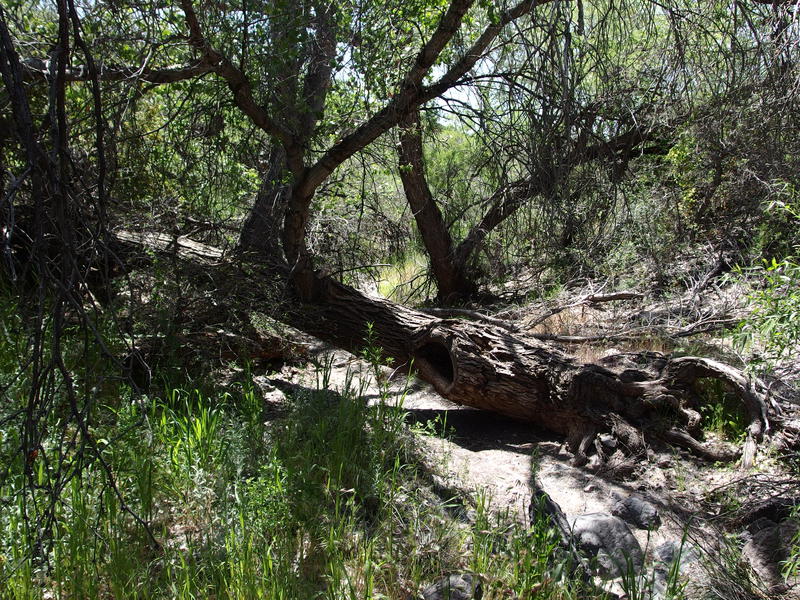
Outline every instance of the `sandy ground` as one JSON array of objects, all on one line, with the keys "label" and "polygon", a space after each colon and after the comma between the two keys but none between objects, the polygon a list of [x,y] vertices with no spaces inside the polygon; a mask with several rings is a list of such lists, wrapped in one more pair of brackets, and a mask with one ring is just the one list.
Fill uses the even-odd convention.
[{"label": "sandy ground", "polygon": [[[655,504],[659,509],[663,523],[656,531],[632,530],[645,550],[654,548],[666,541],[681,540],[688,519],[682,505],[672,499],[669,483],[672,477],[655,463],[635,480],[627,482],[614,481],[570,464],[571,455],[563,448],[563,440],[539,428],[498,415],[454,404],[442,398],[426,383],[400,377],[389,383],[391,393],[388,402],[401,402],[416,429],[430,433],[417,435],[430,466],[444,479],[443,486],[484,495],[495,512],[506,512],[521,521],[526,519],[534,478],[538,478],[543,489],[559,505],[568,517],[591,513],[608,513],[619,498],[634,494]],[[366,396],[370,402],[381,402],[381,394],[371,370],[367,364],[346,352],[335,351],[326,356],[330,367],[330,386],[340,390],[347,381],[364,382]],[[315,386],[317,375],[312,371],[295,369],[281,377],[303,386]],[[671,469],[674,461],[668,460]]]}]

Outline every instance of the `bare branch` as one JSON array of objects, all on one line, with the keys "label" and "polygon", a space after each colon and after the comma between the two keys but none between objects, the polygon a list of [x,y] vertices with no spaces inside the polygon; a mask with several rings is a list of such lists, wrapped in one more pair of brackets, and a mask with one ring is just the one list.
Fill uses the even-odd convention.
[{"label": "bare branch", "polygon": [[[177,65],[154,69],[141,67],[97,64],[96,68],[98,78],[103,81],[116,81],[139,80],[154,84],[169,84],[194,78],[215,71],[211,65],[200,62],[193,65]],[[50,71],[50,61],[36,58],[22,59],[23,74],[26,81],[48,80]],[[65,82],[87,82],[92,81],[91,69],[87,66],[66,67]]]},{"label": "bare branch", "polygon": [[189,35],[189,43],[202,54],[203,60],[214,72],[225,80],[233,93],[236,105],[246,114],[255,125],[270,135],[277,138],[286,147],[289,165],[292,170],[302,170],[302,157],[297,156],[298,152],[297,145],[291,133],[275,121],[262,106],[257,103],[253,95],[252,85],[247,76],[226,57],[215,49],[205,38],[191,0],[181,0],[181,6],[184,12]]},{"label": "bare branch", "polygon": [[498,36],[504,27],[530,12],[537,7],[550,2],[551,0],[524,0],[508,11],[503,12],[496,23],[489,25],[458,62],[454,65],[435,83],[423,89],[419,99],[420,103],[428,101],[439,96],[454,86],[459,84],[462,77],[468,73],[485,54],[490,45]]},{"label": "bare branch", "polygon": [[[533,196],[546,193],[553,186],[552,175],[547,172],[547,168],[540,168],[537,172],[524,180],[520,180],[498,189],[487,201],[489,209],[479,223],[475,225],[455,250],[456,261],[465,262],[471,253],[481,244],[488,234],[516,212]],[[577,144],[566,161],[571,167],[601,159],[613,159],[621,154],[630,153],[632,149],[654,138],[654,133],[635,128],[618,136],[587,147],[580,143]]]}]

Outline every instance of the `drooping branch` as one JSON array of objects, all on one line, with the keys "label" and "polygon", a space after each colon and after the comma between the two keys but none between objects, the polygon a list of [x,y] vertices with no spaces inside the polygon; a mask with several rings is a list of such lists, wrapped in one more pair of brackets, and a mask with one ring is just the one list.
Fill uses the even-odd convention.
[{"label": "drooping branch", "polygon": [[[546,194],[557,184],[553,179],[552,169],[541,167],[527,178],[516,181],[498,189],[486,202],[489,208],[481,219],[457,246],[454,256],[458,264],[466,264],[470,256],[483,242],[488,235],[525,205],[530,199],[538,195]],[[610,139],[597,142],[589,146],[585,145],[586,137],[582,135],[564,162],[570,169],[597,160],[613,160],[621,154],[628,156],[644,143],[655,139],[655,132],[634,128]]]}]

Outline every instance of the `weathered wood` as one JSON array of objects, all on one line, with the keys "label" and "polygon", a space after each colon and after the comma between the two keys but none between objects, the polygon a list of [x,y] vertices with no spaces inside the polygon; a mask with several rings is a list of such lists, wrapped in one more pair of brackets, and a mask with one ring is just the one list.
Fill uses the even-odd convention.
[{"label": "weathered wood", "polygon": [[611,432],[617,436],[631,452],[641,452],[650,437],[682,446],[707,459],[729,461],[740,454],[727,448],[717,449],[694,438],[687,430],[697,423],[691,387],[698,378],[720,379],[742,398],[751,420],[744,463],[752,464],[752,451],[768,425],[766,406],[739,370],[708,359],[689,357],[656,360],[649,372],[643,369],[612,370],[597,364],[582,364],[553,346],[537,340],[510,335],[508,331],[487,324],[439,318],[380,299],[371,298],[330,279],[321,278],[316,281],[317,304],[295,313],[292,324],[329,342],[354,351],[364,347],[369,322],[375,344],[399,367],[416,371],[421,378],[431,383],[439,394],[455,403],[495,412],[537,424],[567,437],[570,447],[581,461],[598,433]]},{"label": "weathered wood", "polygon": [[[293,272],[285,266],[256,264],[243,254],[234,262],[212,262],[220,254],[183,240],[179,257],[192,263],[204,262],[204,274],[226,301],[243,309],[263,310],[267,304],[276,318],[336,346],[358,354],[370,340],[397,369],[415,372],[445,398],[458,404],[488,410],[533,423],[564,436],[579,463],[584,461],[598,433],[609,432],[617,437],[628,456],[643,454],[649,440],[658,439],[687,449],[710,460],[731,460],[741,453],[703,443],[692,435],[698,428],[697,399],[691,387],[700,378],[715,378],[741,397],[751,421],[744,449],[744,465],[751,465],[756,444],[769,427],[768,406],[743,373],[729,366],[709,359],[694,357],[672,358],[651,353],[625,356],[622,361],[605,360],[603,364],[581,363],[558,348],[535,338],[525,338],[487,323],[438,317],[379,298],[370,297],[329,277],[311,272],[304,273],[312,301],[300,303],[293,294]],[[177,243],[158,235],[127,237],[148,247],[174,251]]]},{"label": "weathered wood", "polygon": [[173,252],[184,261],[197,262],[204,264],[218,264],[224,255],[221,249],[195,241],[185,236],[171,236],[167,234],[151,231],[139,231],[117,230],[114,234],[115,239],[123,244],[134,245],[154,252],[165,253]]}]

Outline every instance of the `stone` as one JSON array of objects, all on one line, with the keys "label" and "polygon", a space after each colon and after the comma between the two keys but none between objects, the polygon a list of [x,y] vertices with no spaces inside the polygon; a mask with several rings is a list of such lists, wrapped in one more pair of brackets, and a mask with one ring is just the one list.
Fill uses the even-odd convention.
[{"label": "stone", "polygon": [[768,518],[761,517],[749,522],[746,526],[746,531],[750,534],[749,538],[751,539],[753,535],[765,529],[772,528],[777,526],[776,522]]},{"label": "stone", "polygon": [[680,559],[681,566],[686,566],[697,560],[697,554],[692,544],[674,540],[665,542],[654,549],[653,554],[655,561],[669,568],[674,563],[676,559]]},{"label": "stone", "polygon": [[599,575],[608,578],[616,578],[632,568],[637,574],[643,568],[643,553],[641,547],[628,526],[623,520],[615,516],[601,513],[593,513],[576,517],[571,524],[573,536],[577,547],[582,552],[591,560],[595,560]]},{"label": "stone", "polygon": [[655,461],[656,465],[661,468],[667,468],[672,465],[673,459],[669,454],[657,454]]},{"label": "stone", "polygon": [[782,565],[791,555],[794,540],[798,533],[798,522],[790,519],[774,525],[764,527],[754,532],[742,549],[742,558],[764,582],[769,588],[770,594],[779,594],[785,592],[787,588],[786,583],[797,584],[796,578],[790,578],[790,582],[785,582],[782,573]]},{"label": "stone", "polygon": [[593,472],[599,470],[603,465],[603,461],[601,457],[596,454],[592,454],[588,459],[588,461],[585,466],[586,470]]},{"label": "stone", "polygon": [[668,541],[656,547],[653,552],[652,591],[651,600],[658,600],[684,596],[679,591],[685,588],[689,569],[697,560],[698,555],[692,544],[682,541]]},{"label": "stone", "polygon": [[456,573],[444,577],[424,588],[421,594],[424,600],[480,600],[483,595],[481,583],[477,576],[471,573]]},{"label": "stone", "polygon": [[612,507],[611,512],[612,514],[641,529],[653,530],[658,529],[661,523],[659,512],[656,506],[649,502],[635,495],[632,495],[627,497],[619,499]]}]

